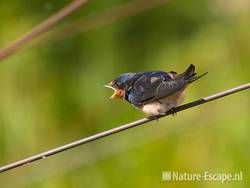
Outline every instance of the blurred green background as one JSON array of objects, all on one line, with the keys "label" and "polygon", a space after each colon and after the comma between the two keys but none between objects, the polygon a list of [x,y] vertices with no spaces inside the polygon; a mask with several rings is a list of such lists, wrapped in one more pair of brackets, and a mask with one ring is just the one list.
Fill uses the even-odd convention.
[{"label": "blurred green background", "polygon": [[[123,72],[132,72],[152,70],[174,71],[181,72],[191,63],[197,66],[197,73],[210,72],[203,78],[188,87],[185,103],[250,81],[250,2],[246,0],[176,0],[138,15],[77,34],[67,37],[75,31],[60,32],[60,25],[68,26],[75,21],[77,28],[86,27],[85,22],[77,21],[86,16],[93,15],[104,10],[110,11],[113,6],[129,2],[124,0],[93,0],[57,25],[53,36],[62,35],[60,41],[54,42],[50,40],[46,41],[46,35],[35,41],[36,45],[28,47],[1,62],[0,71],[0,164],[3,165],[66,143],[145,117],[143,113],[135,109],[122,100],[108,101],[111,91],[102,86]],[[249,139],[250,127],[250,108],[249,91],[244,91],[225,98],[178,113],[177,116],[164,118],[157,122],[152,122],[143,126],[111,136],[12,171],[0,174],[0,188],[61,188],[92,187],[96,188],[139,187],[250,187],[250,143]],[[69,1],[38,0],[34,1],[22,0],[13,0],[0,2],[0,43],[2,47],[66,5]],[[213,182],[162,182],[162,171],[175,171],[197,173],[206,171],[228,173],[243,172],[243,181],[223,183]]]}]

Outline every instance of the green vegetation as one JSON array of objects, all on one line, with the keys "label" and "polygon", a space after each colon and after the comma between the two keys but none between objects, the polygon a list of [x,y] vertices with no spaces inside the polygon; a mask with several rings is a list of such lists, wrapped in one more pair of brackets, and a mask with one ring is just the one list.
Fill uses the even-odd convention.
[{"label": "green vegetation", "polygon": [[[121,73],[151,70],[182,71],[191,63],[195,65],[198,73],[209,72],[205,77],[189,86],[185,103],[250,81],[250,77],[250,3],[246,0],[228,1],[224,0],[174,1],[139,15],[94,29],[56,42],[40,45],[46,35],[37,40],[33,47],[28,46],[0,63],[0,161],[2,165],[93,134],[144,117],[144,114],[122,101],[107,101],[112,92],[102,86]],[[234,95],[178,113],[177,116],[164,118],[157,122],[153,122],[141,127],[115,135],[41,161],[0,175],[1,188],[68,188],[89,187],[93,188],[158,187],[189,187],[196,188],[250,187],[250,143],[249,139],[250,127],[250,105],[249,91],[244,91]],[[26,0],[1,1],[0,12],[0,43],[2,47],[27,31],[68,3],[66,0],[57,1],[45,0],[30,1]],[[194,173],[206,171],[228,173],[243,172],[243,181],[223,183],[211,182],[165,182],[161,180],[162,172],[171,170]],[[126,1],[107,0],[102,2],[94,0],[60,23],[65,26],[74,20],[100,11]],[[57,35],[68,35],[71,33],[53,33]],[[85,26],[79,22],[79,27]]]}]

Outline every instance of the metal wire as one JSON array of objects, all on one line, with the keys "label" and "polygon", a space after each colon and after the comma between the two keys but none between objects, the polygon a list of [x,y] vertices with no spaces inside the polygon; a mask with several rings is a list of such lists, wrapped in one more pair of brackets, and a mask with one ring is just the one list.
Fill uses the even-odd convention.
[{"label": "metal wire", "polygon": [[[20,167],[20,166],[34,162],[38,160],[44,159],[49,156],[51,156],[56,154],[85,144],[111,135],[140,125],[156,120],[157,119],[153,116],[149,116],[151,117],[144,118],[124,125],[119,126],[115,128],[102,132],[96,134],[76,141],[70,143],[65,145],[61,146],[55,148],[39,154],[18,161],[4,166],[0,167],[0,173],[16,168]],[[179,112],[211,101],[214,100],[230,95],[237,92],[245,90],[250,88],[250,83],[246,83],[248,84],[241,85],[228,90],[211,95],[204,98],[199,99],[189,103],[179,106],[168,112],[164,115],[159,117],[158,119],[170,115],[170,114]]]}]

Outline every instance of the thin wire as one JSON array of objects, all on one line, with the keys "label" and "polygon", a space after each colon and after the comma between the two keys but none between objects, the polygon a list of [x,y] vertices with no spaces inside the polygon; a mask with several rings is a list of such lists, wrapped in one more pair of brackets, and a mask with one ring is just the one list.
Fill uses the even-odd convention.
[{"label": "thin wire", "polygon": [[[56,154],[79,146],[111,135],[140,125],[156,120],[154,116],[149,116],[151,117],[144,118],[127,124],[123,125],[117,127],[97,134],[78,140],[62,146],[55,148],[39,154],[18,161],[4,166],[0,167],[0,173],[28,164],[34,162],[38,160],[44,159],[49,156],[55,155]],[[241,85],[225,91],[214,94],[201,99],[196,100],[192,102],[185,104],[175,108],[170,112],[171,111],[167,112],[165,115],[158,117],[161,118],[170,115],[170,114],[179,112],[202,104],[214,100],[227,96],[240,91],[245,90],[250,88],[250,83],[246,83],[248,84]]]},{"label": "thin wire", "polygon": [[54,14],[26,33],[18,38],[14,41],[5,47],[1,49],[0,50],[0,60],[1,60],[7,57],[19,49],[24,45],[36,37],[40,35],[48,30],[54,26],[60,21],[64,18],[72,13],[83,5],[88,1],[86,0],[75,0]]}]

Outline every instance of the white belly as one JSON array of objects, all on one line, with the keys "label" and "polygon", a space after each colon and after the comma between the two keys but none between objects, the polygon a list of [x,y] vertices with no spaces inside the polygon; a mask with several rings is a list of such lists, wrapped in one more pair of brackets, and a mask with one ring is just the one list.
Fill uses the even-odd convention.
[{"label": "white belly", "polygon": [[141,110],[145,113],[151,115],[163,115],[168,111],[173,108],[179,105],[184,101],[185,95],[184,91],[181,91],[174,94],[164,98],[160,99],[157,101],[155,101],[147,103],[141,107]]}]

